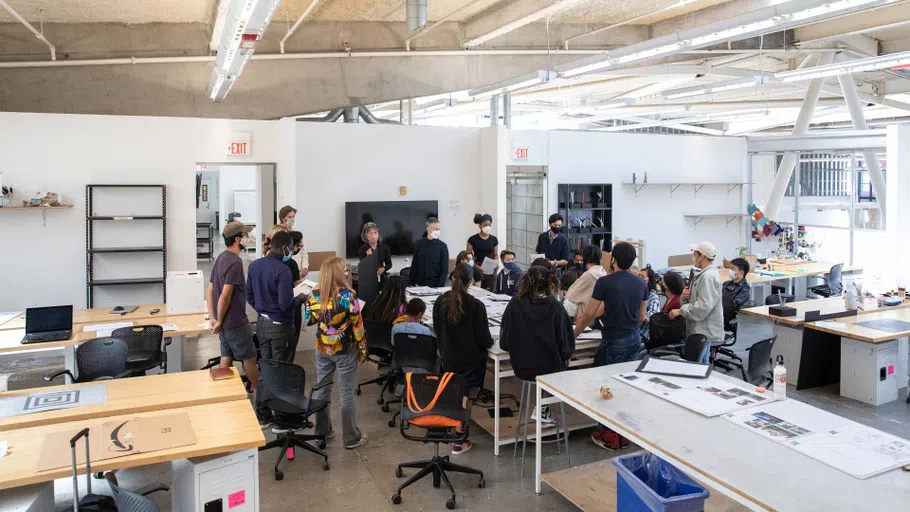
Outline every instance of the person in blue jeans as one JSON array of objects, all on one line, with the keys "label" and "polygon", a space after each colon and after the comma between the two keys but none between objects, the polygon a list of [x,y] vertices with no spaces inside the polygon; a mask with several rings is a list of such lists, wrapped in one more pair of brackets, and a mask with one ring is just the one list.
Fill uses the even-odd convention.
[{"label": "person in blue jeans", "polygon": [[[602,341],[595,354],[594,366],[612,365],[637,359],[641,346],[640,325],[646,316],[649,293],[647,285],[638,275],[629,271],[636,257],[636,252],[633,246],[624,242],[618,242],[613,248],[607,275],[598,279],[594,286],[592,298],[576,322],[575,333],[576,339],[596,316],[600,316],[603,325],[602,334]],[[598,446],[608,449],[617,449],[628,446],[629,441],[611,430],[604,427],[603,431],[592,433],[592,441]]]}]

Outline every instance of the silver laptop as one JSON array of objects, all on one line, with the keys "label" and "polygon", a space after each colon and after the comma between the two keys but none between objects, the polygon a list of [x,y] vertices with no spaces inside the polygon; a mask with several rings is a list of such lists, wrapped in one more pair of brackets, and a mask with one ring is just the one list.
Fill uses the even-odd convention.
[{"label": "silver laptop", "polygon": [[73,305],[59,306],[32,308],[26,309],[26,334],[20,343],[25,344],[67,340],[72,337],[73,321]]}]

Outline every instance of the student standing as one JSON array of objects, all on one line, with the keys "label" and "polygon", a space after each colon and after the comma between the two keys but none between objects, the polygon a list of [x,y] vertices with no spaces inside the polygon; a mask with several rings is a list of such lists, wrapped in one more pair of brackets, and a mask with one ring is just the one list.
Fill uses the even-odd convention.
[{"label": "student standing", "polygon": [[248,236],[253,227],[244,226],[241,222],[234,221],[227,224],[222,233],[226,248],[215,260],[207,292],[207,301],[208,313],[213,322],[211,331],[219,336],[221,357],[220,368],[231,368],[235,360],[241,362],[245,373],[252,385],[258,381],[258,368],[256,362],[256,351],[245,307],[245,281],[242,261],[239,255],[242,248],[254,243]]},{"label": "student standing", "polygon": [[296,333],[294,324],[295,312],[300,306],[300,300],[294,296],[291,271],[285,263],[292,257],[291,235],[285,231],[279,231],[272,238],[268,255],[258,259],[250,264],[246,293],[247,302],[259,313],[256,329],[256,333],[259,339],[263,358],[284,361],[292,361],[291,351]]},{"label": "student standing", "polygon": [[[303,282],[298,264],[294,257],[303,249],[302,238],[302,234],[298,231],[290,231],[292,247],[292,257],[284,262],[288,267],[291,272],[292,282],[295,287]],[[302,315],[301,308],[297,307],[294,311],[294,325],[296,334],[289,349],[291,363],[293,361],[296,353],[296,349],[302,328]]]},{"label": "student standing", "polygon": [[285,232],[289,233],[291,231],[286,226],[279,224],[273,226],[267,233],[262,246],[262,256],[266,256],[269,252],[271,247],[273,237],[280,232]]},{"label": "student standing", "polygon": [[[317,373],[317,382],[324,382],[337,372],[339,381],[343,440],[345,449],[356,448],[368,443],[368,436],[360,430],[357,423],[355,397],[357,364],[366,360],[366,339],[359,302],[355,293],[349,286],[345,275],[346,265],[342,258],[334,257],[325,261],[321,267],[319,283],[307,301],[306,316],[308,325],[317,325],[315,361]],[[328,407],[316,414],[315,433],[329,439],[335,435]],[[325,400],[331,396],[331,385],[315,391],[314,399]]]},{"label": "student standing", "polygon": [[[594,287],[598,280],[607,275],[606,270],[601,266],[602,252],[600,248],[594,245],[589,245],[584,248],[582,252],[583,260],[585,267],[585,271],[579,278],[566,292],[566,297],[567,305],[571,304],[574,311],[574,318],[578,319],[585,310],[592,298]],[[571,313],[570,308],[567,307],[567,311]]]},{"label": "student standing", "polygon": [[648,290],[648,299],[645,319],[641,324],[640,329],[641,337],[643,342],[647,343],[650,338],[650,330],[649,321],[652,316],[660,312],[660,300],[657,291],[657,275],[649,265],[639,271],[639,275],[646,283]]},{"label": "student standing", "polygon": [[[295,223],[297,210],[290,205],[286,205],[281,208],[278,216],[280,225],[284,226],[289,231],[293,230]],[[301,276],[305,277],[308,273],[309,263],[308,253],[301,241],[301,249],[299,253],[299,265]]]},{"label": "student standing", "polygon": [[[474,216],[473,222],[478,226],[479,233],[473,235],[467,240],[466,249],[467,253],[473,253],[476,265],[480,268],[488,257],[498,261],[498,239],[491,234],[492,216],[488,214],[478,214]],[[487,290],[493,290],[496,279],[496,272],[489,275],[482,274],[482,287]]]},{"label": "student standing", "polygon": [[751,287],[746,278],[750,268],[749,262],[742,258],[735,258],[730,262],[734,277],[723,284],[723,289],[722,293],[723,297],[731,299],[737,312],[744,306],[750,302],[752,293]]},{"label": "student standing", "polygon": [[538,254],[543,254],[546,259],[555,267],[563,267],[572,259],[572,254],[569,248],[569,242],[566,236],[562,234],[564,220],[560,214],[554,213],[548,219],[550,227],[548,231],[544,232],[539,235],[535,251]]},{"label": "student standing", "polygon": [[503,269],[497,275],[494,293],[508,295],[514,297],[517,293],[517,286],[523,274],[523,272],[518,264],[515,260],[516,256],[514,252],[507,250],[503,250],[500,254],[500,259],[503,265]]},{"label": "student standing", "polygon": [[[358,250],[358,257],[361,262],[369,256],[375,256],[377,263],[378,290],[382,290],[388,277],[387,273],[392,269],[392,262],[391,253],[389,247],[382,243],[378,225],[372,222],[368,222],[363,227],[361,237],[364,243]],[[360,297],[368,303],[375,297]],[[359,276],[360,279],[366,279],[368,276]]]},{"label": "student standing", "polygon": [[440,240],[440,221],[434,217],[429,217],[426,222],[426,238],[422,238],[416,242],[411,265],[410,280],[412,285],[435,287],[444,287],[448,272],[448,261],[449,255],[447,245]]},{"label": "student standing", "polygon": [[[478,388],[483,389],[486,370],[487,350],[494,344],[489,328],[485,305],[467,292],[473,278],[471,267],[463,263],[458,265],[453,273],[452,289],[446,292],[435,301],[433,311],[433,324],[439,340],[439,347],[444,371],[456,373],[464,379],[465,389]],[[473,445],[470,441],[452,443],[452,454],[459,454],[470,449]]]},{"label": "student standing", "polygon": [[671,320],[681,315],[686,321],[686,335],[701,334],[706,335],[708,342],[699,356],[699,363],[708,364],[710,344],[714,342],[723,342],[725,335],[723,327],[722,286],[718,271],[713,264],[716,254],[716,247],[708,241],[689,246],[692,251],[695,270],[688,287],[684,289],[681,298],[682,306],[678,309],[672,310],[669,314]]}]

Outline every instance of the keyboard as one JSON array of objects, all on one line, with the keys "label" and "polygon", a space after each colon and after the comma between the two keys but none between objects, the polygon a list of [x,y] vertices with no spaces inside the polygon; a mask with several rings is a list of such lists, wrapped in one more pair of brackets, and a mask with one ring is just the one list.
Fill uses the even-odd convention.
[{"label": "keyboard", "polygon": [[72,331],[65,330],[63,331],[54,331],[39,333],[26,334],[21,343],[24,344],[68,340],[72,335]]}]

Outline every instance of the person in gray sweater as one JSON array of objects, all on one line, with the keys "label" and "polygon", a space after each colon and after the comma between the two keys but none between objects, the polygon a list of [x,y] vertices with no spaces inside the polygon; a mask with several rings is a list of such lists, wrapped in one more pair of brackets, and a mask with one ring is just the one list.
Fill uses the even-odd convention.
[{"label": "person in gray sweater", "polygon": [[[706,336],[709,342],[720,342],[724,340],[722,294],[722,285],[718,270],[712,265],[716,255],[716,247],[711,242],[704,242],[689,246],[692,251],[695,267],[688,287],[683,290],[681,308],[672,310],[669,315],[671,320],[681,316],[686,320],[686,335],[701,334]],[[698,361],[706,365],[709,361],[710,343],[705,345]]]}]

